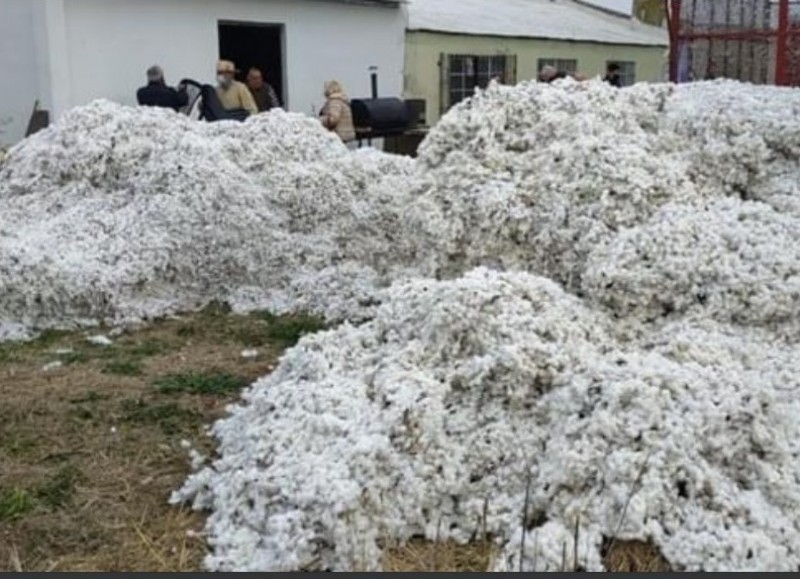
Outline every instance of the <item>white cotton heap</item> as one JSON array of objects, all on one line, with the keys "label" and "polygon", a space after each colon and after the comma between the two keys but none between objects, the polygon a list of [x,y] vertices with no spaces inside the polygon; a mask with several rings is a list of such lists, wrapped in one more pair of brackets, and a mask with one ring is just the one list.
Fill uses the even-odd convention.
[{"label": "white cotton heap", "polygon": [[703,208],[684,205],[669,205],[662,208],[647,223],[621,232],[609,245],[599,247],[590,257],[588,270],[583,280],[585,292],[618,315],[639,317],[645,321],[655,321],[673,314],[700,316],[737,324],[772,327],[791,326],[794,334],[800,337],[800,214],[783,214],[764,204],[727,199],[708,204]]},{"label": "white cotton heap", "polygon": [[719,82],[680,86],[641,84],[621,91],[604,84],[565,82],[559,87],[528,82],[514,87],[494,86],[462,104],[444,117],[421,147],[420,161],[433,185],[428,185],[425,198],[416,205],[418,228],[427,235],[426,243],[437,248],[444,273],[481,265],[528,270],[550,277],[578,292],[588,256],[598,245],[609,243],[622,229],[643,224],[665,203],[698,204],[725,197],[764,201],[780,208],[787,206],[786,194],[798,193],[797,160],[800,149],[800,129],[793,120],[800,107],[798,91]]},{"label": "white cotton heap", "polygon": [[[351,277],[355,263],[374,284],[404,245],[397,238],[397,217],[405,204],[404,191],[414,165],[408,160],[371,151],[354,155],[310,118],[276,111],[244,123],[201,124],[170,112],[127,108],[101,101],[67,114],[62,122],[13,148],[0,176],[0,320],[33,328],[64,327],[141,319],[199,307],[211,300],[235,301],[241,295],[249,305],[294,307],[293,283],[304,273],[330,269],[329,276],[355,296],[362,282]],[[348,305],[302,298],[301,305],[311,310],[348,311]]]},{"label": "white cotton heap", "polygon": [[602,570],[600,551],[605,537],[653,539],[677,569],[791,569],[800,564],[800,492],[795,483],[800,474],[800,437],[798,384],[785,381],[800,371],[800,358],[793,349],[765,344],[749,335],[729,336],[721,328],[667,328],[645,349],[616,344],[609,320],[592,312],[548,280],[524,274],[477,270],[453,282],[417,281],[393,287],[373,320],[358,327],[346,326],[305,339],[287,354],[274,374],[256,383],[231,415],[214,426],[221,458],[191,478],[173,500],[210,510],[208,567],[213,570],[380,569],[380,540],[421,536],[465,542],[487,532],[505,542],[496,568],[518,570],[525,493],[530,483],[529,533],[523,569],[559,570],[565,540],[572,554],[572,528],[581,521],[580,564],[589,570]]},{"label": "white cotton heap", "polygon": [[[309,311],[350,322],[303,340],[214,427],[220,456],[195,473],[172,499],[209,510],[210,570],[380,569],[383,544],[416,536],[465,542],[487,531],[499,544],[495,570],[557,570],[579,520],[581,567],[600,571],[602,546],[608,537],[653,541],[676,570],[796,570],[800,564],[800,422],[800,346],[800,243],[800,91],[722,81],[681,86],[641,84],[621,91],[600,83],[492,85],[447,113],[423,144],[417,162],[373,152],[350,153],[312,120],[278,111],[240,124],[203,125],[166,112],[127,109],[103,101],[74,111],[54,127],[20,144],[0,169],[0,340],[42,328],[143,319],[224,299],[240,310]],[[526,490],[530,492],[528,518],[523,526]]]}]

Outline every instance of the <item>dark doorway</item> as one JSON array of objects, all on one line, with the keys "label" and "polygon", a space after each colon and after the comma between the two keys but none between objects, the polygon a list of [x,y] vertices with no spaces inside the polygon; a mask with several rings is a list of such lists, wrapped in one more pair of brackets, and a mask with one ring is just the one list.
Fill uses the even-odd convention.
[{"label": "dark doorway", "polygon": [[244,82],[250,67],[258,67],[264,75],[265,80],[275,89],[283,106],[287,107],[286,94],[284,88],[283,25],[277,24],[262,24],[227,22],[220,22],[218,27],[219,33],[219,51],[221,59],[230,60],[234,62],[238,70],[237,79]]}]

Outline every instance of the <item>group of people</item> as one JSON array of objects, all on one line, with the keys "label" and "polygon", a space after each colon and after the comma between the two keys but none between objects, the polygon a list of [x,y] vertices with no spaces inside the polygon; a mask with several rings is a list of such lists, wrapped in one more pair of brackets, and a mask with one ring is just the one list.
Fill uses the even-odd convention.
[{"label": "group of people", "polygon": [[[539,81],[549,83],[562,79],[570,77],[578,81],[588,80],[586,76],[580,73],[570,74],[548,65],[542,68],[539,75]],[[606,83],[618,88],[622,88],[622,83],[621,68],[618,63],[610,62],[607,67],[606,74],[603,79]]]},{"label": "group of people", "polygon": [[[217,82],[216,93],[222,107],[229,111],[238,110],[246,111],[248,115],[254,115],[282,107],[275,89],[265,79],[262,71],[254,67],[249,70],[246,79],[246,84],[236,80],[237,69],[234,63],[228,60],[220,60],[217,64]],[[354,141],[356,136],[350,102],[341,84],[337,80],[326,81],[324,88],[325,104],[321,109],[319,117],[324,127],[338,135],[344,143]],[[172,88],[166,82],[163,69],[155,64],[146,71],[147,85],[137,90],[137,102],[142,106],[162,107],[178,111],[188,105],[188,95],[185,90]]]}]

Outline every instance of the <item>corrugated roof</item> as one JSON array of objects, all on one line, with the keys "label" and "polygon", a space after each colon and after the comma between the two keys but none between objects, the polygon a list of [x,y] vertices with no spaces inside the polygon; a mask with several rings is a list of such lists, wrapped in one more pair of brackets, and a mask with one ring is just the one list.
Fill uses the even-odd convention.
[{"label": "corrugated roof", "polygon": [[595,42],[609,44],[667,46],[669,42],[667,32],[663,29],[645,24],[631,17],[597,9],[572,0],[409,0],[409,31],[429,31],[475,35],[533,38]]}]

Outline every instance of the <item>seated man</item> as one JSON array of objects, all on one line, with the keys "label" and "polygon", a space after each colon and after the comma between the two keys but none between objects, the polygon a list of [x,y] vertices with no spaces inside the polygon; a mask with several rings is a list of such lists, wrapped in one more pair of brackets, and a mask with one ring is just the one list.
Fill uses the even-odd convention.
[{"label": "seated man", "polygon": [[265,82],[261,70],[255,67],[250,69],[247,78],[247,85],[257,105],[259,112],[265,112],[275,108],[280,108],[281,104],[275,91],[271,85]]},{"label": "seated man", "polygon": [[158,65],[154,65],[147,70],[147,75],[148,85],[137,90],[137,101],[139,105],[155,107],[168,108],[177,111],[188,104],[188,96],[185,92],[176,90],[166,85],[162,68]]},{"label": "seated man", "polygon": [[258,113],[258,109],[252,96],[248,88],[242,83],[235,80],[235,75],[236,71],[234,63],[230,61],[220,60],[217,66],[217,77],[218,81],[217,94],[222,105],[227,110],[246,110],[250,115],[254,115]]}]

